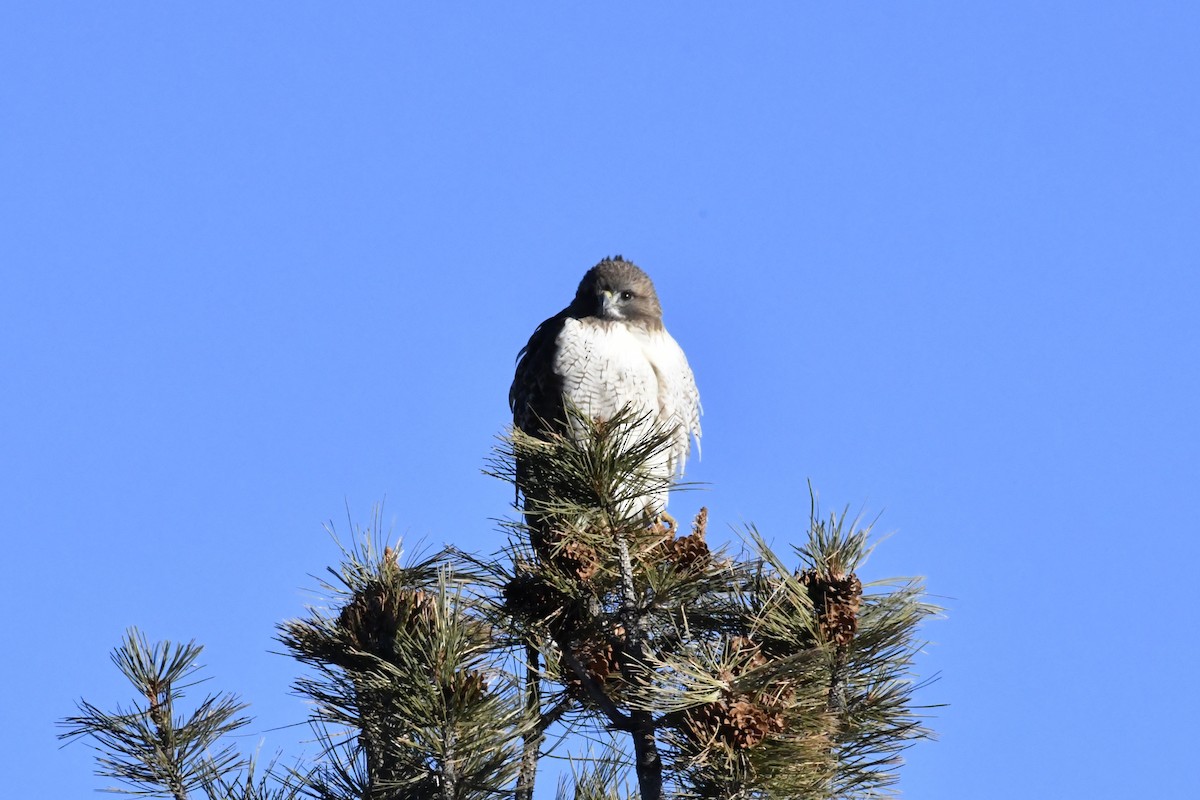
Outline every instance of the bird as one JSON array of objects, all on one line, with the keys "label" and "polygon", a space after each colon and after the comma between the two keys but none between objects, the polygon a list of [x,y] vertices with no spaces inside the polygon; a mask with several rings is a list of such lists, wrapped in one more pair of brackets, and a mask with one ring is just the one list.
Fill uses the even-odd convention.
[{"label": "bird", "polygon": [[[669,443],[650,465],[651,474],[665,486],[670,479],[682,473],[694,439],[699,449],[701,404],[694,374],[682,349],[664,326],[660,299],[648,274],[620,255],[605,258],[585,273],[570,304],[539,324],[518,355],[514,379],[508,396],[515,428],[541,440],[555,434],[574,435],[565,409],[572,405],[592,420],[609,420],[627,408],[670,436]],[[647,497],[645,511],[668,521],[666,488]]]}]

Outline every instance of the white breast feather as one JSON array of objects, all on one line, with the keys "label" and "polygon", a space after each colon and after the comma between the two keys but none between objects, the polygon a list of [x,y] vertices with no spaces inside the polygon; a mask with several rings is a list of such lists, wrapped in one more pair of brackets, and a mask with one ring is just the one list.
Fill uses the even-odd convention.
[{"label": "white breast feather", "polygon": [[660,419],[671,426],[675,433],[675,442],[670,454],[670,468],[672,474],[682,474],[690,449],[691,437],[695,437],[698,451],[701,433],[700,419],[701,410],[698,392],[691,369],[681,348],[665,329],[645,333],[642,337],[644,351],[657,376],[659,412]]},{"label": "white breast feather", "polygon": [[650,331],[626,324],[568,318],[558,336],[554,370],[562,378],[564,394],[583,411],[594,418],[607,419],[629,404],[639,413],[652,412],[658,423],[674,430],[674,443],[666,454],[662,468],[665,475],[681,474],[690,450],[691,436],[695,437],[699,447],[701,409],[694,378],[683,351],[665,329]]}]

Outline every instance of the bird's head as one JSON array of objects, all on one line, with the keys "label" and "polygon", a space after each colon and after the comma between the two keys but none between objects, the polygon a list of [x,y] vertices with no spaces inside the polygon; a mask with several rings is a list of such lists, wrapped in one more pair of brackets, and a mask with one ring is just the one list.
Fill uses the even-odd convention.
[{"label": "bird's head", "polygon": [[641,323],[653,328],[662,325],[662,310],[652,282],[645,272],[632,263],[624,260],[621,256],[605,259],[587,272],[579,285],[573,305],[580,316],[591,316],[605,320]]}]

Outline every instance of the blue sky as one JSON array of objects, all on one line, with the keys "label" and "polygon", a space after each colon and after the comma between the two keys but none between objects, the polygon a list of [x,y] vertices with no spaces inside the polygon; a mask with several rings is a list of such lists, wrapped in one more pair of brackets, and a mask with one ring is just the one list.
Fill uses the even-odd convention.
[{"label": "blue sky", "polygon": [[479,471],[503,425],[515,354],[536,324],[565,305],[584,270],[608,253],[631,257],[656,279],[668,327],[688,352],[705,403],[703,459],[688,474],[710,488],[673,502],[685,514],[706,503],[717,533],[752,521],[779,546],[800,540],[811,478],[826,509],[860,509],[891,535],[864,570],[866,579],[921,573],[948,609],[919,668],[942,676],[921,698],[950,704],[932,721],[942,740],[911,749],[900,786],[910,798],[1185,796],[1197,699],[1188,572],[1196,560],[1200,210],[1200,9],[1188,3],[562,4],[88,3],[10,3],[0,8],[0,486],[12,609],[0,672],[10,691],[0,745],[12,797],[84,797],[98,786],[86,747],[57,748],[55,724],[80,696],[109,705],[127,696],[106,655],[132,623],[152,637],[202,641],[213,687],[240,692],[260,719],[245,744],[294,753],[304,707],[287,689],[297,670],[272,641],[274,624],[301,612],[318,573],[338,556],[321,523],[368,522],[374,502],[406,541],[490,551],[511,492]]}]

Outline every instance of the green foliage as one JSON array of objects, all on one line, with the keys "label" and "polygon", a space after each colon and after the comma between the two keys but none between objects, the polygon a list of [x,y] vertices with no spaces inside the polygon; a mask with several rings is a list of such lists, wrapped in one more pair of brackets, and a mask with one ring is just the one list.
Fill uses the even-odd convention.
[{"label": "green foliage", "polygon": [[[750,553],[739,561],[754,572],[743,584],[744,625],[733,639],[713,640],[702,637],[683,663],[708,666],[690,676],[697,698],[703,688],[720,697],[682,715],[689,725],[673,725],[667,735],[683,795],[740,798],[795,796],[832,798],[870,796],[895,782],[902,749],[930,733],[921,724],[913,693],[912,659],[922,644],[916,637],[919,623],[939,609],[923,601],[920,581],[869,583],[864,594],[830,592],[839,585],[861,588],[854,574],[867,554],[869,530],[844,514],[821,520],[814,503],[805,545],[793,548],[800,562],[791,567],[752,526],[744,536]],[[682,692],[678,704],[694,693]]]},{"label": "green foliage", "polygon": [[190,791],[213,785],[214,781],[247,765],[230,746],[220,746],[221,737],[249,723],[249,719],[239,715],[247,707],[231,695],[207,695],[188,716],[176,713],[187,689],[195,684],[201,645],[165,642],[149,645],[141,632],[130,628],[122,644],[112,652],[112,660],[134,688],[139,698],[132,706],[107,713],[85,699],[76,703],[80,714],[63,719],[61,739],[90,739],[97,752],[97,774],[121,781],[125,785],[111,790],[116,792],[184,800]]},{"label": "green foliage", "polygon": [[627,758],[623,758],[619,743],[611,739],[598,751],[589,750],[581,759],[571,759],[570,774],[560,776],[555,800],[635,800],[637,796],[636,789],[629,785],[630,765]]},{"label": "green foliage", "polygon": [[314,723],[322,730],[330,765],[318,767],[308,781],[323,787],[318,796],[433,798],[480,798],[493,796],[516,775],[516,746],[528,722],[514,678],[503,669],[504,654],[493,639],[493,625],[462,586],[465,577],[440,558],[402,567],[391,550],[376,551],[368,537],[364,548],[348,551],[337,577],[341,586],[328,585],[340,607],[335,615],[311,608],[308,617],[281,625],[280,640],[297,659],[311,667],[311,674],[297,681],[297,690],[314,701]]},{"label": "green foliage", "polygon": [[294,688],[312,702],[312,724],[320,751],[313,764],[256,772],[253,762],[220,745],[221,736],[246,722],[233,698],[209,697],[188,718],[175,719],[171,711],[200,648],[148,644],[132,632],[115,659],[148,705],[108,715],[81,701],[82,716],[67,719],[68,737],[90,736],[100,751],[100,770],[143,792],[182,799],[198,787],[211,799],[472,800],[502,796],[531,800],[540,760],[568,758],[574,779],[559,786],[559,797],[592,800],[679,798],[873,797],[894,783],[902,749],[928,734],[913,696],[919,625],[938,609],[926,602],[919,579],[863,583],[857,574],[870,550],[870,527],[844,513],[823,518],[816,506],[786,534],[801,542],[781,556],[753,526],[744,531],[738,553],[708,546],[705,509],[687,531],[657,510],[668,484],[656,462],[671,437],[628,411],[602,423],[568,408],[570,434],[537,439],[516,431],[502,441],[488,471],[516,485],[524,517],[505,524],[510,538],[500,553],[472,554],[451,548],[427,558],[404,561],[382,542],[378,529],[358,531],[321,587],[328,603],[280,626],[279,641],[306,669]]}]

